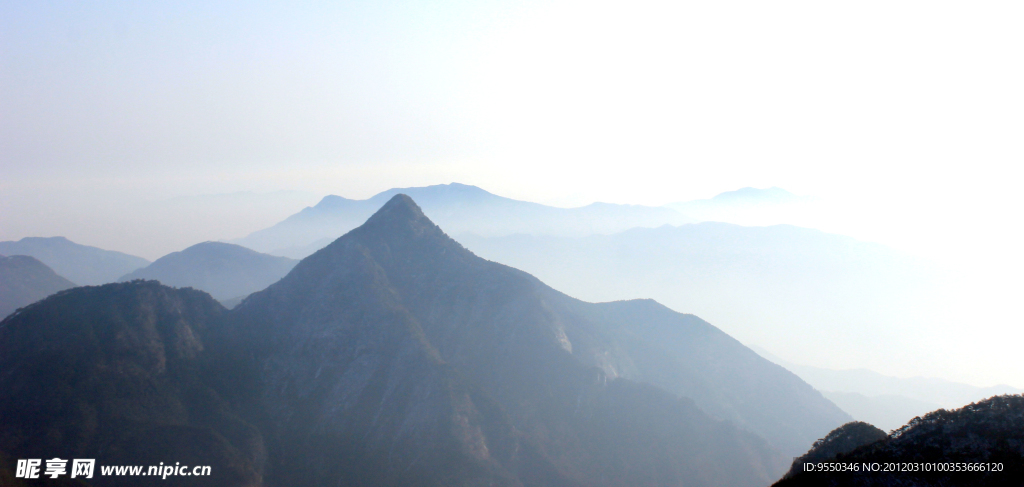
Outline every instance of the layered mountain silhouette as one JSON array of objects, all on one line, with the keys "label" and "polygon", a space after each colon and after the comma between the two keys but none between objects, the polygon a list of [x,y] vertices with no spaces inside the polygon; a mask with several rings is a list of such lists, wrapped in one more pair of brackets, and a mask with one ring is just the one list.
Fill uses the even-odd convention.
[{"label": "layered mountain silhouette", "polygon": [[913,418],[941,408],[954,409],[997,395],[1018,394],[1024,391],[1010,386],[1002,385],[981,387],[934,378],[920,377],[903,378],[888,376],[867,369],[835,370],[794,364],[781,359],[762,349],[754,348],[763,357],[793,372],[854,418],[871,424],[888,431],[900,428]]},{"label": "layered mountain silhouette", "polygon": [[888,376],[866,369],[836,370],[793,364],[783,361],[775,362],[792,371],[819,390],[857,393],[869,396],[888,395],[897,395],[918,401],[936,404],[935,408],[956,409],[992,396],[1024,393],[1024,390],[1005,385],[982,387],[935,378],[921,377],[904,378]]},{"label": "layered mountain silhouette", "polygon": [[783,368],[764,360],[760,356],[720,330],[694,315],[677,313],[649,299],[594,304],[579,301],[552,290],[551,302],[559,303],[571,315],[584,318],[597,326],[607,341],[627,356],[631,366],[621,372],[623,377],[652,384],[672,393],[692,399],[705,411],[718,418],[726,419],[767,439],[787,456],[796,456],[831,427],[849,421],[851,417],[826,399],[817,391]]},{"label": "layered mountain silhouette", "polygon": [[806,363],[862,363],[869,355],[880,369],[892,365],[885,361],[898,350],[902,359],[921,350],[913,346],[918,335],[927,331],[938,311],[931,291],[939,280],[932,267],[885,247],[811,229],[789,226],[747,227],[725,223],[709,222],[672,227],[638,228],[611,235],[596,235],[582,238],[522,235],[486,238],[468,235],[459,240],[476,254],[526,271],[565,293],[590,301],[607,301],[643,297],[655,299],[673,309],[684,310],[701,316],[745,343],[759,345]]},{"label": "layered mountain silhouette", "polygon": [[293,259],[260,253],[238,245],[219,242],[204,242],[159,258],[148,266],[123,276],[119,280],[147,279],[157,280],[166,285],[178,287],[191,287],[205,291],[221,302],[228,302],[235,298],[242,298],[253,292],[264,289],[288,273],[299,262]]},{"label": "layered mountain silhouette", "polygon": [[664,205],[691,216],[703,218],[703,214],[707,212],[734,209],[745,209],[768,205],[778,205],[802,202],[809,200],[809,198],[795,195],[784,189],[776,187],[764,189],[748,187],[721,193],[712,198],[671,203]]},{"label": "layered mountain silhouette", "polygon": [[0,317],[5,317],[17,309],[32,303],[61,290],[67,289],[75,286],[72,282],[60,276],[40,261],[30,256],[16,255],[14,256],[0,256]]},{"label": "layered mountain silhouette", "polygon": [[916,400],[899,395],[885,395],[869,396],[857,393],[829,391],[821,391],[823,395],[857,420],[872,424],[885,431],[897,429],[913,418],[940,408],[937,404]]},{"label": "layered mountain silhouette", "polygon": [[795,195],[781,188],[775,187],[763,189],[749,187],[719,194],[712,198],[665,204],[664,207],[675,210],[697,221],[712,221],[759,226],[804,221],[812,211],[815,200],[809,197]]},{"label": "layered mountain silhouette", "polygon": [[[628,354],[605,335],[599,324],[570,308],[585,305],[552,290],[528,274],[478,258],[451,239],[423,215],[408,196],[397,195],[363,225],[304,260],[286,278],[245,300],[233,314],[238,324],[231,334],[252,341],[246,348],[262,350],[253,367],[277,370],[262,386],[263,410],[286,412],[297,408],[310,413],[272,422],[271,442],[292,445],[279,458],[295,457],[278,470],[269,464],[267,476],[284,484],[321,484],[340,475],[350,484],[362,477],[347,477],[363,468],[386,483],[409,483],[421,478],[448,484],[450,472],[464,472],[474,483],[568,485],[666,484],[691,479],[694,483],[757,484],[773,474],[779,457],[765,441],[724,421],[715,421],[691,401],[624,377],[636,368]],[[296,471],[285,466],[324,450],[332,453],[322,468]],[[729,456],[743,467],[729,470]],[[367,438],[352,445],[351,438]]]},{"label": "layered mountain silhouette", "polygon": [[139,268],[147,266],[150,262],[145,259],[131,255],[75,243],[63,237],[27,237],[20,240],[0,242],[0,255],[26,255],[34,257],[51,268],[58,274],[79,285],[93,285],[114,282],[120,277]]},{"label": "layered mountain silhouette", "polygon": [[423,212],[453,235],[469,233],[486,236],[498,236],[522,233],[545,235],[582,235],[612,233],[634,227],[654,227],[668,224],[677,225],[692,220],[669,208],[597,203],[578,208],[565,209],[501,197],[474,186],[453,183],[445,185],[411,188],[396,188],[382,192],[366,200],[353,200],[334,195],[326,196],[315,206],[309,207],[273,226],[232,242],[260,251],[299,258],[309,255],[363,222],[396,194],[407,194],[421,204]]},{"label": "layered mountain silhouette", "polygon": [[[1024,395],[1001,395],[951,411],[942,409],[914,419],[889,435],[879,437],[878,432],[862,427],[856,428],[846,425],[819,442],[803,457],[796,459],[790,472],[776,486],[1001,486],[1024,485]],[[804,462],[842,462],[861,466],[874,464],[896,466],[903,471],[873,471],[837,472],[805,471]],[[984,470],[978,470],[978,465],[984,465]]]},{"label": "layered mountain silhouette", "polygon": [[[935,321],[949,317],[938,297],[950,294],[952,282],[936,266],[881,245],[791,225],[753,227],[717,222],[678,225],[664,219],[624,217],[600,229],[590,227],[582,213],[610,206],[599,204],[568,210],[505,199],[471,186],[455,184],[389,191],[368,200],[354,201],[332,196],[270,228],[235,242],[277,255],[306,256],[327,245],[345,229],[354,227],[395,192],[407,191],[424,204],[424,212],[477,255],[524,270],[565,293],[591,302],[651,297],[673,309],[696,313],[746,343],[766,347],[800,362],[839,367],[863,366],[866,356],[877,369],[896,374],[910,362],[939,367],[935,354],[914,345]],[[807,205],[812,201],[779,188],[747,188],[692,202],[691,208],[769,208],[768,213],[787,205]],[[651,215],[644,207],[611,207],[616,208]],[[567,216],[563,219],[538,219],[541,214]],[[849,344],[836,352],[835,342]]]},{"label": "layered mountain silhouette", "polygon": [[[225,473],[208,485],[764,485],[781,476],[789,464],[788,441],[819,437],[850,419],[795,376],[764,359],[697,317],[675,313],[651,301],[590,304],[560,294],[527,273],[474,256],[433,224],[407,195],[396,195],[364,224],[296,265],[287,276],[228,311],[204,293],[141,280],[64,291],[32,305],[0,324],[0,388],[8,392],[0,406],[0,450],[10,458],[103,452],[103,462],[202,461]],[[96,485],[116,485],[117,479],[96,479]]]}]

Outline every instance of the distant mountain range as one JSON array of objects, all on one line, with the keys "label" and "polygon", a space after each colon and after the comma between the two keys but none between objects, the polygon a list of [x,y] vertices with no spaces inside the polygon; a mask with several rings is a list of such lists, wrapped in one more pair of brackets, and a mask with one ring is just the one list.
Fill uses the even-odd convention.
[{"label": "distant mountain range", "polygon": [[105,250],[99,248],[77,244],[63,237],[27,237],[17,241],[0,242],[0,255],[26,255],[34,257],[51,268],[58,274],[79,285],[93,285],[114,282],[120,277],[139,268],[149,265],[148,260],[120,252]]},{"label": "distant mountain range", "polygon": [[745,343],[753,343],[810,363],[848,362],[857,364],[869,355],[882,367],[896,349],[904,355],[915,353],[913,332],[927,327],[936,270],[886,247],[811,229],[790,226],[746,227],[725,223],[707,222],[673,227],[637,228],[616,234],[581,237],[560,237],[520,235],[488,238],[466,235],[459,240],[480,256],[524,270],[572,296],[591,301],[604,301],[642,297],[653,298],[669,307],[702,316]]},{"label": "distant mountain range", "polygon": [[[704,200],[667,205],[678,210],[671,219],[649,207],[627,207],[597,204],[577,209],[559,209],[499,197],[472,186],[454,184],[386,191],[368,200],[356,201],[332,196],[270,228],[235,242],[278,255],[302,257],[318,250],[380,206],[387,197],[401,190],[423,196],[425,214],[439,221],[446,230],[478,255],[527,271],[572,296],[595,302],[650,297],[674,309],[692,312],[711,321],[741,341],[767,347],[806,363],[860,365],[870,356],[873,366],[890,371],[910,362],[923,364],[940,361],[925,348],[914,346],[918,337],[945,314],[937,296],[947,296],[949,280],[935,265],[880,245],[793,225],[747,226],[709,221],[693,224],[671,222],[735,216],[732,211],[776,213],[784,209],[814,207],[814,200],[776,188],[744,188]],[[591,222],[605,219],[611,209],[624,216],[598,229]],[[848,346],[836,349],[838,341]]]},{"label": "distant mountain range", "polygon": [[1024,393],[1024,390],[1004,385],[981,387],[941,379],[921,377],[904,378],[890,377],[867,369],[835,370],[792,364],[784,362],[781,364],[820,390],[857,393],[871,396],[884,395],[897,395],[924,402],[933,403],[943,408],[952,409],[996,395]]},{"label": "distant mountain range", "polygon": [[997,395],[1024,393],[1024,390],[1004,385],[981,387],[939,379],[922,377],[901,378],[888,376],[867,369],[833,370],[790,363],[757,346],[751,346],[761,356],[792,371],[820,391],[829,399],[857,420],[866,422],[888,431],[901,427],[913,418],[941,408],[954,409]]},{"label": "distant mountain range", "polygon": [[795,195],[781,188],[775,187],[764,189],[747,187],[738,190],[726,192],[709,199],[672,203],[663,205],[699,222],[704,221],[713,221],[756,226],[763,226],[790,223],[801,220],[811,207],[815,200],[810,197]]},{"label": "distant mountain range", "polygon": [[659,207],[597,203],[578,208],[565,209],[501,197],[474,186],[453,183],[417,188],[396,188],[382,192],[366,200],[353,200],[333,195],[324,197],[316,206],[308,207],[273,226],[232,242],[263,252],[299,258],[309,255],[360,224],[397,193],[406,194],[418,201],[426,215],[440,224],[452,235],[472,234],[486,236],[502,236],[522,233],[529,234],[575,236],[612,233],[635,227],[652,227],[682,224],[693,220],[671,209]]},{"label": "distant mountain range", "polygon": [[54,271],[38,260],[30,256],[16,255],[14,256],[0,256],[0,320],[20,308],[37,301],[59,291],[76,286],[72,282],[58,275]]},{"label": "distant mountain range", "polygon": [[181,251],[172,253],[158,259],[148,266],[123,276],[118,280],[149,279],[157,280],[166,285],[178,287],[191,287],[208,292],[216,299],[223,302],[242,297],[265,288],[285,275],[297,264],[298,260],[264,254],[237,245],[219,242],[203,242]]},{"label": "distant mountain range", "polygon": [[[856,419],[870,424],[886,431],[898,429],[913,418],[941,408],[938,404],[914,399],[897,394],[868,395],[852,392],[822,391],[823,395]],[[991,396],[978,396],[979,399]]]},{"label": "distant mountain range", "polygon": [[559,293],[527,273],[477,257],[436,227],[407,195],[395,195],[364,224],[298,263],[285,277],[228,311],[204,293],[141,280],[65,290],[0,323],[0,410],[0,450],[7,458],[96,457],[99,464],[155,464],[169,461],[213,466],[215,477],[196,480],[195,485],[506,485],[511,486],[764,485],[781,476],[794,456],[850,418],[804,382],[695,316],[676,313],[650,300],[590,304]]}]

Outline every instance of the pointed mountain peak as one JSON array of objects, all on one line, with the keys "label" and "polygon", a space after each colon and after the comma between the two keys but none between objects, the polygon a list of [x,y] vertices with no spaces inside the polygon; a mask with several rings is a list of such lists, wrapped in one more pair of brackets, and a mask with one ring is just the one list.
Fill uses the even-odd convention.
[{"label": "pointed mountain peak", "polygon": [[376,229],[384,230],[390,232],[398,228],[411,229],[417,234],[421,234],[425,231],[433,230],[441,234],[440,229],[426,216],[412,198],[405,194],[396,194],[365,222],[362,228],[367,231],[376,233]]},{"label": "pointed mountain peak", "polygon": [[427,217],[411,197],[405,194],[396,194],[362,225],[336,240],[320,251],[330,254],[345,247],[344,242],[358,242],[374,249],[384,249],[388,253],[394,252],[430,255],[442,255],[446,253],[450,257],[457,255],[464,257],[473,255],[449,236],[439,227]]}]

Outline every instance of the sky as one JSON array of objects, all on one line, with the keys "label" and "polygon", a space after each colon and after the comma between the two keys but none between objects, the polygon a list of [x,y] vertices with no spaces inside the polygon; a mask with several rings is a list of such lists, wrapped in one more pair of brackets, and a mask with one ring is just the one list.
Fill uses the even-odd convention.
[{"label": "sky", "polygon": [[[950,264],[977,295],[964,301],[964,318],[999,323],[998,332],[1023,339],[1021,318],[1010,307],[1022,290],[1021,170],[1024,153],[1024,5],[1010,1],[817,1],[613,2],[574,1],[306,2],[1,2],[0,7],[0,240],[62,235],[82,243],[153,258],[202,240],[236,238],[273,223],[328,194],[363,199],[388,188],[457,182],[477,185],[499,195],[561,206],[578,206],[596,201],[654,205],[703,198],[736,188],[777,186],[819,200],[816,212],[798,223],[881,243]],[[211,198],[225,203],[223,211],[200,211],[196,205]]]}]

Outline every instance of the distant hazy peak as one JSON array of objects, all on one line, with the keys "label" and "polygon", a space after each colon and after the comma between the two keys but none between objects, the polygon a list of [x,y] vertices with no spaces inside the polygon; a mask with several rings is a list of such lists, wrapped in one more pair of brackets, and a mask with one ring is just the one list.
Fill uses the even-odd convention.
[{"label": "distant hazy peak", "polygon": [[749,187],[745,187],[740,189],[721,193],[711,199],[722,201],[766,201],[781,202],[800,199],[802,198],[795,195],[784,189],[777,187],[772,187],[764,189]]},{"label": "distant hazy peak", "polygon": [[25,237],[17,241],[20,243],[37,243],[60,244],[75,244],[65,237],[61,236],[54,236],[52,237]]},{"label": "distant hazy peak", "polygon": [[54,236],[52,237],[25,237],[17,241],[1,242],[6,244],[10,244],[14,243],[28,245],[37,245],[44,248],[69,248],[88,249],[117,254],[122,255],[141,260],[146,260],[139,257],[121,252],[109,250],[87,245],[77,243],[70,240],[63,236]]},{"label": "distant hazy peak", "polygon": [[223,242],[213,241],[206,241],[190,246],[179,252],[187,253],[203,251],[224,252],[233,252],[251,254],[259,254],[259,252],[240,245]]},{"label": "distant hazy peak", "polygon": [[323,197],[314,207],[317,208],[328,208],[337,206],[348,202],[357,201],[340,196],[331,194]]},{"label": "distant hazy peak", "polygon": [[435,193],[445,193],[465,195],[486,196],[496,196],[491,193],[477,186],[469,185],[453,182],[454,183],[433,185],[422,187],[396,188],[390,189],[377,194],[373,197],[383,197],[390,194],[401,193],[406,193],[410,191],[427,191]]},{"label": "distant hazy peak", "polygon": [[600,203],[577,208],[561,208],[499,196],[472,185],[451,183],[440,185],[389,189],[366,199],[350,199],[334,195],[326,196],[315,206],[307,207],[272,226],[231,242],[244,245],[257,251],[300,258],[307,256],[367,221],[371,215],[398,194],[404,194],[414,199],[424,213],[451,235],[505,236],[518,234],[579,236],[616,233],[634,227],[655,227],[688,223],[696,221],[670,208]]},{"label": "distant hazy peak", "polygon": [[469,196],[479,198],[493,197],[497,196],[479,187],[454,182],[449,184],[443,184],[420,187],[394,188],[386,190],[364,200],[351,199],[336,195],[326,195],[315,207],[321,209],[328,209],[355,202],[381,200],[392,197],[397,194],[415,193],[428,194],[436,196],[449,196],[456,195],[464,197]]}]

